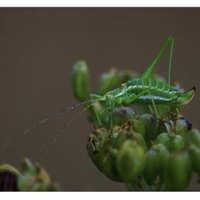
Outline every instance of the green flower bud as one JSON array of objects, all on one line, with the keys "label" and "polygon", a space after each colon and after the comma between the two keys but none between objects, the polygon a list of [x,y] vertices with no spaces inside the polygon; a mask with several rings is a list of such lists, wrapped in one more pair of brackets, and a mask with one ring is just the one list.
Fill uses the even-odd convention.
[{"label": "green flower bud", "polygon": [[158,154],[159,158],[158,169],[158,173],[160,177],[160,178],[163,182],[164,178],[165,172],[168,164],[170,155],[168,150],[165,145],[159,144],[157,146],[158,151],[159,150]]},{"label": "green flower bud", "polygon": [[143,170],[144,166],[144,152],[143,148],[139,146],[135,141],[128,140],[124,142],[117,156],[117,167],[119,174],[121,177],[125,182],[131,182],[141,174]]},{"label": "green flower bud", "polygon": [[159,135],[158,136],[155,141],[155,144],[162,144],[166,146],[167,148],[168,149],[169,149],[170,143],[170,138],[168,133],[162,133]]},{"label": "green flower bud", "polygon": [[145,152],[146,152],[148,148],[147,147],[146,141],[145,141],[143,136],[142,135],[138,133],[134,133],[132,139],[132,140],[136,141],[136,143],[140,146],[141,146],[144,151]]},{"label": "green flower bud", "polygon": [[150,114],[145,114],[141,116],[139,120],[142,122],[145,128],[145,139],[148,146],[151,146],[151,142],[155,140],[158,134],[158,124],[157,119]]},{"label": "green flower bud", "polygon": [[33,164],[32,163],[29,159],[25,158],[24,159],[22,163],[22,168],[23,172],[34,176],[37,175],[37,169],[35,165]]},{"label": "green flower bud", "polygon": [[143,174],[145,179],[148,183],[154,183],[154,182],[158,176],[162,179],[163,179],[165,169],[169,159],[169,153],[166,147],[162,144],[157,144],[159,145],[155,145],[146,153],[145,160],[145,166]]},{"label": "green flower bud", "polygon": [[105,157],[103,160],[102,167],[103,165],[103,173],[110,179],[117,182],[123,182],[123,181],[119,174],[117,169],[117,165],[116,160],[118,151],[112,149]]},{"label": "green flower bud", "polygon": [[122,82],[121,83],[121,79],[119,75],[119,71],[114,68],[111,68],[109,72],[102,74],[100,78],[100,82],[99,87],[98,94],[103,95],[107,92],[118,87],[119,87]]},{"label": "green flower bud", "polygon": [[87,152],[90,158],[97,168],[101,171],[102,171],[102,168],[101,163],[98,156],[98,149],[99,151],[97,143],[99,144],[99,141],[95,139],[97,138],[92,138],[88,141],[87,146]]},{"label": "green flower bud", "polygon": [[115,136],[117,137],[112,140],[111,138],[111,145],[113,148],[120,149],[123,144],[126,140],[133,140],[137,142],[137,144],[141,146],[144,150],[145,151],[147,151],[147,146],[143,136],[141,134],[137,133],[132,130],[132,122],[134,121],[129,121],[123,125],[122,124],[122,128],[118,130],[118,134]]},{"label": "green flower bud", "polygon": [[134,115],[135,115],[134,111],[131,109],[133,108],[127,107],[120,106],[122,107],[118,107],[114,109],[113,114],[113,124],[117,125],[121,125],[125,123],[127,120],[134,119]]},{"label": "green flower bud", "polygon": [[133,126],[132,127],[133,131],[134,131],[140,134],[144,137],[145,135],[145,128],[143,124],[140,120],[133,120]]},{"label": "green flower bud", "polygon": [[185,142],[184,142],[183,138],[179,135],[172,134],[174,135],[172,137],[171,135],[170,147],[169,151],[179,151],[183,150]]},{"label": "green flower bud", "polygon": [[24,159],[23,164],[23,173],[18,177],[17,186],[20,191],[55,191],[59,190],[59,188],[57,184],[52,183],[48,174],[42,167],[35,165],[32,164],[28,159]]},{"label": "green flower bud", "polygon": [[189,155],[187,152],[178,152],[172,155],[171,156],[169,160],[168,165],[165,176],[166,189],[169,190],[175,190],[173,191],[182,190],[186,190],[189,185],[191,178],[192,173],[191,162]]},{"label": "green flower bud", "polygon": [[18,182],[19,183],[17,183],[19,191],[31,191],[31,188],[29,188],[33,185],[35,185],[35,177],[31,175],[26,174],[26,175],[23,174],[19,177]]},{"label": "green flower bud", "polygon": [[124,142],[128,139],[128,135],[127,130],[122,129],[117,133],[119,133],[116,139],[111,141],[111,144],[113,148],[120,149]]},{"label": "green flower bud", "polygon": [[89,70],[85,61],[79,61],[73,66],[72,75],[72,83],[73,93],[75,97],[78,101],[86,101],[89,97]]},{"label": "green flower bud", "polygon": [[183,138],[179,135],[177,135],[172,132],[170,133],[163,133],[159,135],[155,141],[156,144],[161,144],[165,145],[170,152],[173,151],[179,151],[183,149],[184,147],[184,142]]},{"label": "green flower bud", "polygon": [[[88,154],[90,158],[99,170],[102,172],[102,160],[107,152],[105,148],[102,149],[103,144],[107,142],[109,138],[108,137],[106,133],[106,130],[102,128],[95,128],[93,132],[88,136],[87,151]],[[105,151],[105,152],[103,151],[104,149]]]},{"label": "green flower bud", "polygon": [[96,155],[98,163],[99,164],[95,166],[99,169],[99,172],[100,170],[103,174],[104,167],[104,163],[105,165],[104,160],[109,154],[110,153],[108,148],[103,148],[105,147],[101,148],[100,150]]},{"label": "green flower bud", "polygon": [[153,149],[150,149],[147,153],[145,157],[145,166],[143,174],[145,179],[147,182],[148,183],[152,183],[156,178],[158,174],[158,163],[160,162],[159,159],[158,153],[156,149],[155,148],[151,148]]},{"label": "green flower bud", "polygon": [[197,146],[193,144],[191,144],[189,148],[189,154],[191,159],[192,165],[193,170],[200,176],[200,147]]},{"label": "green flower bud", "polygon": [[183,117],[179,117],[181,118],[178,118],[175,124],[175,133],[181,136],[184,140],[185,142],[188,136],[189,132],[189,131],[191,128],[188,123],[188,121]]},{"label": "green flower bud", "polygon": [[192,129],[190,133],[188,138],[188,142],[189,144],[193,144],[197,146],[198,147],[200,147],[200,134],[199,130],[195,129]]},{"label": "green flower bud", "polygon": [[[88,154],[94,163],[101,172],[102,172],[104,167],[104,163],[103,163],[105,158],[110,152],[112,148],[111,147],[117,148],[115,146],[115,142],[118,135],[121,129],[119,126],[114,126],[112,131],[107,132],[106,133],[104,129],[100,129],[101,134],[103,135],[99,137],[100,138],[94,137],[90,134],[90,138],[87,146]],[[98,130],[97,128],[96,130]]]},{"label": "green flower bud", "polygon": [[31,175],[27,174],[25,175],[21,175],[19,178],[18,183],[18,187],[20,191],[57,191],[59,189],[57,185],[53,185],[50,181],[51,180],[42,180],[42,181],[36,177],[35,177]]}]

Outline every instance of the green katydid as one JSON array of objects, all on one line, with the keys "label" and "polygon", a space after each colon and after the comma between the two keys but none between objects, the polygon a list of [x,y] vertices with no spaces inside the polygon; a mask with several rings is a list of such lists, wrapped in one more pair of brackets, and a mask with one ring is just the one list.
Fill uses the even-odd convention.
[{"label": "green katydid", "polygon": [[[110,111],[111,118],[111,122],[110,126],[112,129],[112,117],[114,108],[116,104],[127,104],[131,103],[138,104],[145,104],[149,105],[153,104],[154,109],[158,117],[158,115],[154,104],[175,105],[184,105],[190,102],[193,98],[195,94],[195,86],[185,94],[183,89],[179,89],[171,85],[170,84],[172,57],[174,43],[174,39],[171,37],[169,37],[164,44],[161,50],[153,62],[142,75],[138,78],[130,80],[125,83],[121,84],[121,86],[115,89],[108,92],[102,96],[94,94],[91,94],[89,100],[82,102],[70,107],[64,109],[51,115],[23,132],[8,142],[0,146],[0,148],[3,148],[12,142],[16,139],[28,133],[40,125],[47,122],[50,119],[55,117],[59,115],[65,111],[73,109],[76,107],[89,103],[89,105],[87,106],[66,124],[56,135],[46,147],[36,161],[37,162],[42,156],[49,146],[53,145],[52,144],[75,119],[90,107],[93,106],[95,113],[100,125],[101,125],[101,122],[93,104],[93,103],[98,102],[105,102],[106,108],[102,112],[106,110]],[[169,65],[168,80],[168,84],[154,79],[149,78],[157,63],[160,58],[169,44],[171,44],[170,52]]]},{"label": "green katydid", "polygon": [[[155,104],[170,105],[184,105],[190,102],[193,98],[195,94],[195,86],[185,94],[183,89],[179,89],[171,85],[170,84],[171,71],[172,61],[172,56],[174,44],[174,39],[170,36],[166,41],[163,46],[161,50],[153,62],[142,75],[138,78],[130,80],[125,83],[121,84],[121,86],[115,89],[108,92],[102,96],[94,94],[90,95],[91,99],[97,99],[98,101],[102,101],[106,103],[106,108],[102,112],[109,110],[111,114],[111,128],[112,126],[112,114],[115,107],[115,104],[119,104],[123,103],[127,104],[131,103],[138,104],[145,104],[149,105],[152,104],[158,118],[158,114],[155,107]],[[168,84],[154,79],[149,78],[157,63],[160,58],[169,44],[171,44],[170,52],[169,65],[168,80]],[[100,124],[101,124],[99,117],[95,111]]]}]

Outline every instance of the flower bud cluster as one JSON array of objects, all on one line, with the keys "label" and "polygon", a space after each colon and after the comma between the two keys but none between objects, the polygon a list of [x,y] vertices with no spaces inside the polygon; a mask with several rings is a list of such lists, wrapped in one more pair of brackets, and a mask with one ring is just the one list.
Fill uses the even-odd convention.
[{"label": "flower bud cluster", "polygon": [[24,159],[22,163],[22,173],[21,173],[16,169],[10,165],[6,164],[0,165],[0,191],[57,191],[59,190],[59,186],[55,183],[52,182],[49,176],[43,167],[38,166],[31,163],[29,159]]},{"label": "flower bud cluster", "polygon": [[[154,116],[150,114],[144,114],[138,119],[131,119],[120,126],[116,125],[110,131],[103,128],[94,128],[94,131],[88,135],[87,151],[89,156],[98,169],[110,179],[114,181],[128,183],[133,189],[140,190],[151,190],[159,188],[163,190],[186,190],[190,183],[193,171],[200,175],[200,132],[196,129],[191,129],[191,124],[181,116],[172,120],[166,120],[161,122],[156,120]],[[165,132],[164,130],[163,126],[165,126]]]},{"label": "flower bud cluster", "polygon": [[[192,176],[192,172],[197,173],[200,177],[200,133],[197,129],[193,129],[191,123],[180,114],[182,107],[161,105],[156,105],[157,114],[163,118],[157,118],[153,108],[147,105],[140,105],[139,110],[134,112],[132,107],[125,107],[117,104],[113,111],[113,126],[110,130],[110,112],[102,112],[105,108],[104,102],[95,102],[96,113],[89,111],[89,118],[91,123],[97,125],[96,114],[97,113],[102,123],[102,127],[98,128],[95,127],[93,132],[88,135],[87,151],[89,156],[98,169],[111,180],[119,182],[125,182],[129,190],[186,190],[190,183]],[[119,71],[113,68],[108,72],[104,73],[100,78],[97,94],[102,95],[109,91],[118,87],[123,83],[139,76],[131,71]],[[152,78],[165,82],[164,78],[157,74],[152,74]],[[179,83],[175,85],[179,88]]]}]

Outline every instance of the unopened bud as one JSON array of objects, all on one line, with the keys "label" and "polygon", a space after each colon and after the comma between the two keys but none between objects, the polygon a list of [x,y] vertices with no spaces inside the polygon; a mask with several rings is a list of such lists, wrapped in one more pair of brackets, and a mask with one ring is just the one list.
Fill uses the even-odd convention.
[{"label": "unopened bud", "polygon": [[141,174],[143,170],[144,166],[144,152],[143,148],[136,143],[136,141],[126,140],[128,141],[125,141],[118,153],[117,158],[117,168],[120,175],[122,179],[126,182],[131,182]]}]

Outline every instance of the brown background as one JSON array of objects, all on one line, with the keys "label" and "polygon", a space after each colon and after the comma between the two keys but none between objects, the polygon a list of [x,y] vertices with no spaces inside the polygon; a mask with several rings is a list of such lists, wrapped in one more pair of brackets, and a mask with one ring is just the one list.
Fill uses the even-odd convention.
[{"label": "brown background", "polygon": [[[53,113],[76,103],[71,90],[71,68],[76,61],[83,59],[87,62],[90,68],[91,88],[91,93],[95,93],[95,88],[99,74],[114,66],[120,69],[130,68],[141,73],[146,69],[156,56],[167,37],[171,34],[175,39],[175,44],[173,64],[172,79],[178,79],[186,91],[196,85],[197,91],[195,99],[185,107],[183,115],[197,127],[200,127],[199,120],[199,97],[200,84],[199,80],[200,58],[200,25],[200,9],[163,8],[83,8],[31,9],[1,8],[0,13],[0,130],[1,145],[30,126]],[[123,184],[116,183],[108,180],[104,175],[99,172],[90,160],[86,152],[86,137],[93,128],[87,121],[85,113],[73,123],[45,154],[41,161],[54,180],[58,180],[64,190],[125,190]],[[52,138],[81,108],[77,108],[58,117],[43,125],[6,148],[0,151],[0,163],[8,162],[19,168],[21,159],[25,156],[35,160]],[[167,69],[169,55],[167,51],[158,64],[157,71],[167,77]],[[198,185],[193,183],[192,190],[199,189]]]}]

